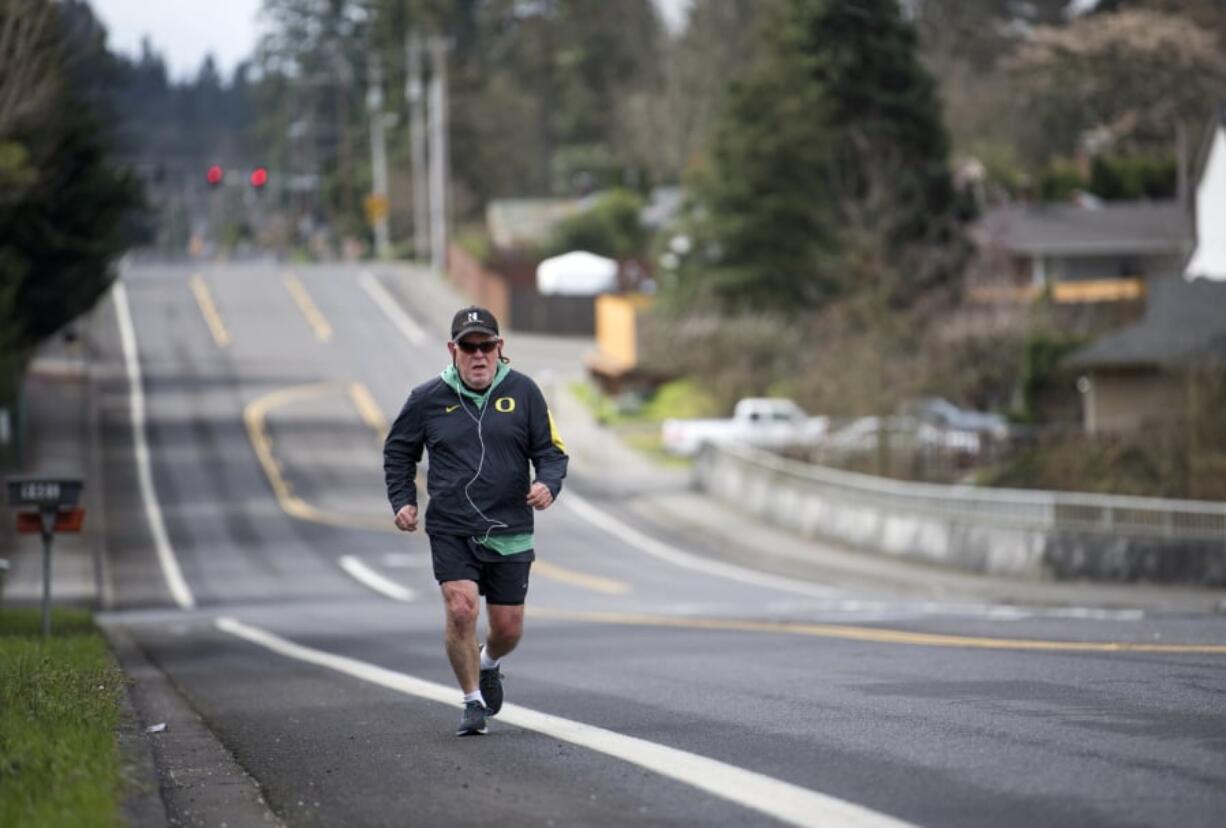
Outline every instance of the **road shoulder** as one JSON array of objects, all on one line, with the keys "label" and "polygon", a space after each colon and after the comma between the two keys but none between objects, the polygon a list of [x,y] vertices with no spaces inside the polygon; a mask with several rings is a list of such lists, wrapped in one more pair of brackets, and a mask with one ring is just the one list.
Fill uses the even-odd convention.
[{"label": "road shoulder", "polygon": [[[267,806],[257,782],[244,770],[167,677],[146,654],[121,622],[103,618],[99,622],[122,669],[129,678],[130,715],[126,715],[120,743],[133,783],[123,811],[130,825],[140,828],[147,825],[254,826],[279,826],[283,824]],[[151,733],[148,729],[165,725],[160,731]]]}]

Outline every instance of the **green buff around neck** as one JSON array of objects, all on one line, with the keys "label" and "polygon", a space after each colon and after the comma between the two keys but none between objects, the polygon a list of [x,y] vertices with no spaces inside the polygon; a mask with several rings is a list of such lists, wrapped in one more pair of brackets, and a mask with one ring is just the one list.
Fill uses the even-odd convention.
[{"label": "green buff around neck", "polygon": [[446,367],[441,374],[442,380],[449,386],[470,400],[479,408],[483,406],[491,391],[496,388],[509,372],[510,368],[505,363],[498,363],[494,377],[489,387],[479,393],[467,387],[463,382],[456,367],[452,365]]}]

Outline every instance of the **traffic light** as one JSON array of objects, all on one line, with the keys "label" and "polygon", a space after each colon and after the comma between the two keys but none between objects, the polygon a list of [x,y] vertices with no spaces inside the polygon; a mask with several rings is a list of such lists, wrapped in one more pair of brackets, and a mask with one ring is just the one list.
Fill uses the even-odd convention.
[{"label": "traffic light", "polygon": [[262,189],[267,184],[268,178],[268,173],[265,167],[257,167],[252,172],[250,176],[250,182],[253,187],[258,190]]},{"label": "traffic light", "polygon": [[206,173],[206,180],[210,187],[216,188],[221,185],[224,177],[224,169],[219,165],[214,164],[209,167]]}]

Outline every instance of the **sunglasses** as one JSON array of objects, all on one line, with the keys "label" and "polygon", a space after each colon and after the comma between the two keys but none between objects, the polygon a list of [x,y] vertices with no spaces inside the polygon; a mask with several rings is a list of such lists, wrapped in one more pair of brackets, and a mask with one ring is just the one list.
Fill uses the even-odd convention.
[{"label": "sunglasses", "polygon": [[455,343],[460,350],[467,354],[474,354],[479,350],[485,354],[489,354],[496,350],[502,342],[498,339],[494,339],[479,342],[463,341]]}]

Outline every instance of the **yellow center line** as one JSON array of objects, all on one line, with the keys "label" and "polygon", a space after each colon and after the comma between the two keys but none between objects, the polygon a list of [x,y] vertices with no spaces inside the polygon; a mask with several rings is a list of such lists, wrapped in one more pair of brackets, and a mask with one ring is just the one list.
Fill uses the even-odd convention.
[{"label": "yellow center line", "polygon": [[[303,520],[330,526],[396,534],[403,534],[393,524],[390,515],[386,518],[357,514],[328,511],[314,506],[293,493],[291,484],[284,476],[274,453],[271,439],[267,434],[266,420],[269,412],[276,408],[337,393],[346,393],[363,419],[377,435],[381,445],[388,428],[386,419],[369,389],[363,383],[320,382],[271,392],[251,402],[244,411],[244,421],[256,456],[282,510],[291,516]],[[533,565],[535,571],[546,579],[606,594],[622,594],[630,591],[630,586],[622,581],[583,573],[539,559]]]},{"label": "yellow center line", "polygon": [[250,403],[244,410],[244,421],[255,453],[282,510],[295,518],[331,526],[384,531],[389,521],[371,516],[332,513],[315,507],[293,493],[292,488],[284,476],[273,452],[272,442],[267,433],[266,418],[269,411],[275,408],[340,392],[347,386],[342,382],[321,382],[272,392]]},{"label": "yellow center line", "polygon": [[378,404],[367,386],[360,382],[349,383],[348,393],[360,415],[366,423],[375,433],[381,448],[389,429],[387,420]]},{"label": "yellow center line", "polygon": [[305,287],[295,274],[290,273],[284,276],[284,283],[318,340],[322,342],[329,342],[333,334],[333,329],[312,299]]},{"label": "yellow center line", "polygon": [[627,583],[614,579],[585,574],[538,558],[533,563],[533,572],[539,574],[547,579],[607,594],[624,594],[630,591],[630,587]]},{"label": "yellow center line", "polygon": [[756,621],[628,613],[585,612],[553,609],[533,606],[526,609],[530,616],[543,619],[605,624],[787,634],[877,643],[938,647],[1025,651],[1106,653],[1120,652],[1174,654],[1226,654],[1226,645],[1210,644],[1157,644],[1126,642],[1084,642],[980,637],[914,632],[894,629],[841,625]]},{"label": "yellow center line", "polygon": [[230,335],[220,316],[206,283],[200,274],[194,274],[189,281],[189,287],[196,299],[202,314],[214,340],[218,347],[227,347],[231,341]]}]

